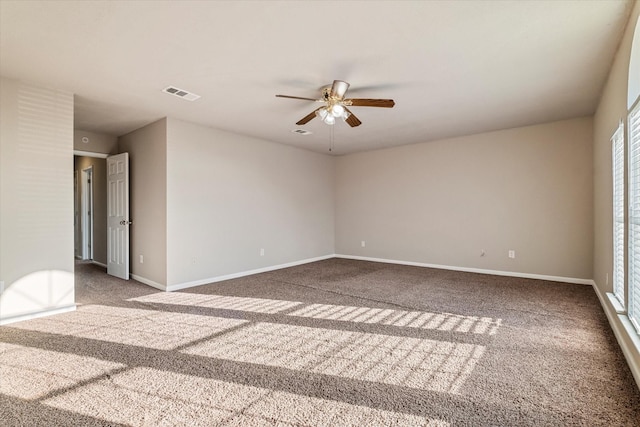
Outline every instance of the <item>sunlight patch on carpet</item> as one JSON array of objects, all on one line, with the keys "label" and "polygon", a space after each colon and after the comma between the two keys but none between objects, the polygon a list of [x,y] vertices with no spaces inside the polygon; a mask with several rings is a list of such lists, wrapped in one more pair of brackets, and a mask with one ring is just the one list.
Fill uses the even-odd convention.
[{"label": "sunlight patch on carpet", "polygon": [[[247,320],[221,318],[202,315],[125,308],[95,305],[81,307],[78,311],[63,314],[50,318],[36,319],[32,321],[20,323],[12,326],[21,329],[42,332],[53,333],[81,338],[111,342],[120,344],[140,346],[162,350],[171,350],[235,327],[247,323]],[[103,323],[98,322],[98,318],[105,318]]]},{"label": "sunlight patch on carpet", "polygon": [[81,382],[86,381],[124,367],[125,365],[85,356],[15,345],[9,350],[0,352],[0,394],[31,400],[41,398],[45,396],[74,386]]},{"label": "sunlight patch on carpet", "polygon": [[138,302],[193,306],[222,309],[274,314],[286,311],[303,303],[283,300],[228,296],[195,294],[176,292],[170,293],[157,293],[130,299],[128,300]]},{"label": "sunlight patch on carpet", "polygon": [[129,301],[210,308],[273,314],[286,312],[287,316],[321,319],[360,323],[377,324],[401,327],[414,328],[486,335],[495,335],[503,320],[488,317],[468,316],[446,313],[436,313],[420,311],[412,311],[354,306],[348,306],[325,304],[309,304],[293,301],[253,298],[173,292],[171,293],[158,293],[130,299]]},{"label": "sunlight patch on carpet", "polygon": [[501,324],[501,319],[494,319],[487,317],[466,316],[444,313],[435,313],[415,311],[332,305],[326,304],[310,304],[303,308],[287,314],[293,316],[306,317],[310,318],[396,326],[404,327],[478,334],[494,335]]},{"label": "sunlight patch on carpet", "polygon": [[111,423],[120,423],[130,425],[253,426],[348,425],[389,425],[447,427],[449,423],[424,417],[285,392],[148,368],[138,367],[114,375],[109,379],[102,379],[43,402],[52,407],[92,416]]},{"label": "sunlight patch on carpet", "polygon": [[376,382],[438,392],[459,393],[460,389],[485,351],[485,346],[423,339],[268,323],[254,323],[185,349],[184,353],[196,355],[278,367],[359,380]]}]

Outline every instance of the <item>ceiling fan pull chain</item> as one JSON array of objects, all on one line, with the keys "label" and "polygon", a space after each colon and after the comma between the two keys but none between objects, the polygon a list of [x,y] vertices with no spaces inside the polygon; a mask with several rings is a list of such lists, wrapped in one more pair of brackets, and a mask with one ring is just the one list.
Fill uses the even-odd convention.
[{"label": "ceiling fan pull chain", "polygon": [[330,143],[329,152],[332,152],[334,147],[334,126],[331,126],[330,129]]}]

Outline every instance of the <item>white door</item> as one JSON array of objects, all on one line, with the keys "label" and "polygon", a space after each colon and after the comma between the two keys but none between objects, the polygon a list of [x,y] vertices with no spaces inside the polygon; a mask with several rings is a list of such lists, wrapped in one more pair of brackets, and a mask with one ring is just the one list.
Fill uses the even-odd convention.
[{"label": "white door", "polygon": [[108,274],[127,280],[129,279],[129,230],[131,223],[129,219],[129,170],[128,153],[107,157],[107,207],[108,213],[107,236],[107,270]]}]

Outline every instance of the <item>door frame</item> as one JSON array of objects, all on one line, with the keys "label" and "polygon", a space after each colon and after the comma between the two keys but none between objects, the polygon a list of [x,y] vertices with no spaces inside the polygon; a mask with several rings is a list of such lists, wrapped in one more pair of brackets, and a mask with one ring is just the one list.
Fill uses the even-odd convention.
[{"label": "door frame", "polygon": [[74,255],[76,259],[82,259],[81,231],[80,222],[80,196],[79,177],[79,173],[77,169],[76,171],[74,165]]},{"label": "door frame", "polygon": [[93,165],[81,170],[81,222],[81,255],[83,260],[93,260],[93,249],[94,245],[93,220],[94,203],[93,192]]}]

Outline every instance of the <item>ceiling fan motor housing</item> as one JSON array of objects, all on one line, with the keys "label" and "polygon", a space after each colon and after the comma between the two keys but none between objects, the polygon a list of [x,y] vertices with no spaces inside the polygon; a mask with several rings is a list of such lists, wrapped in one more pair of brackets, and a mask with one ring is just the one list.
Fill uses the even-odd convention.
[{"label": "ceiling fan motor housing", "polygon": [[331,96],[335,98],[342,99],[343,99],[350,85],[350,84],[344,81],[338,80],[334,80],[333,84],[331,88]]}]

